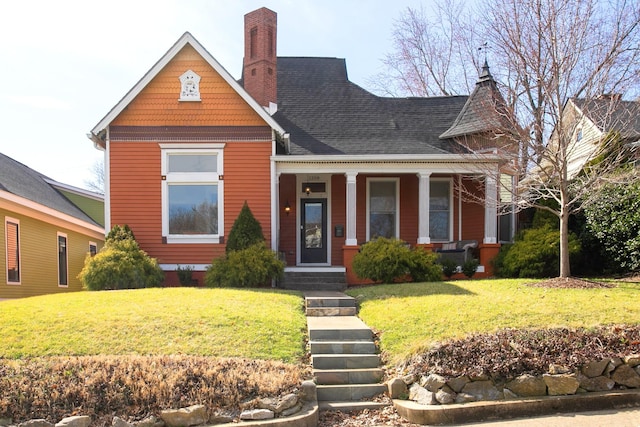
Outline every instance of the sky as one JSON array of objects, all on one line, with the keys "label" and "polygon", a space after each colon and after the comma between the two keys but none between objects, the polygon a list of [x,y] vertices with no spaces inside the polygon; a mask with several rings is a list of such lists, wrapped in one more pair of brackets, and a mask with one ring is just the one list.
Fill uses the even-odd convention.
[{"label": "sky", "polygon": [[368,79],[382,70],[382,58],[391,51],[393,24],[407,7],[420,8],[420,0],[125,0],[22,0],[0,3],[0,152],[59,182],[87,189],[86,181],[96,181],[92,166],[101,161],[104,154],[95,148],[86,135],[172,46],[188,30],[235,79],[240,77],[243,55],[244,14],[264,6],[278,13],[277,51],[279,56],[309,56],[346,58],[349,80],[365,88]]}]

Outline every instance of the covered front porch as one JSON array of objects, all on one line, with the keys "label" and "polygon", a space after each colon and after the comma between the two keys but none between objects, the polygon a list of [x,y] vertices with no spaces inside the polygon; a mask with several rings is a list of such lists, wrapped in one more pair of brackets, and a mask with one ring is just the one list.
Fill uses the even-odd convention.
[{"label": "covered front porch", "polygon": [[352,260],[362,244],[378,236],[399,238],[411,245],[434,251],[445,243],[461,240],[477,240],[478,248],[474,254],[479,259],[478,278],[492,275],[490,262],[499,250],[498,230],[497,185],[498,160],[491,156],[459,156],[457,162],[434,156],[421,159],[406,157],[399,158],[357,159],[352,156],[323,158],[304,156],[273,156],[274,185],[272,247],[277,249],[286,263],[288,271],[325,268],[329,269],[344,268],[348,285],[364,283],[351,270]]}]

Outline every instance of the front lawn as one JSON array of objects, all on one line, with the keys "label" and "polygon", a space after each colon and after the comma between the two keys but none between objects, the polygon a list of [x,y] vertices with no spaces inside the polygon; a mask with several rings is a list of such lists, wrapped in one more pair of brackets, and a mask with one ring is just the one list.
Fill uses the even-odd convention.
[{"label": "front lawn", "polygon": [[0,302],[0,358],[20,358],[40,356],[117,355],[173,355],[177,354],[275,360],[296,363],[304,354],[303,341],[306,325],[300,294],[293,292],[261,290],[173,288],[163,289],[150,289],[59,294]]},{"label": "front lawn", "polygon": [[532,287],[526,285],[534,280],[467,280],[444,282],[384,285],[349,289],[348,294],[357,298],[360,306],[359,315],[367,325],[380,333],[382,349],[390,362],[399,362],[439,341],[454,338],[460,338],[473,333],[494,332],[500,329],[513,328],[593,327],[597,325],[618,324],[640,324],[640,285],[636,283],[617,282],[617,287],[609,288],[577,289]]}]

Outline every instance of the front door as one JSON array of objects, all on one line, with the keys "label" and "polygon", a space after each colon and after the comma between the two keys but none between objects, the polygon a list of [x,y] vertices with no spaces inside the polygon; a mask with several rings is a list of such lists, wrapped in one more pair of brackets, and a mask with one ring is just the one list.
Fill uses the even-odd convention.
[{"label": "front door", "polygon": [[301,199],[301,219],[301,263],[327,263],[327,199],[305,199]]}]

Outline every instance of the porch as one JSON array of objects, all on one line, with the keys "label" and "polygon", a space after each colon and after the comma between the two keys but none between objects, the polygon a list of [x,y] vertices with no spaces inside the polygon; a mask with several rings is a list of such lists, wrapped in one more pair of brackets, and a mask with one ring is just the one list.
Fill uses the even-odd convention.
[{"label": "porch", "polygon": [[319,268],[344,268],[348,286],[363,283],[351,270],[352,260],[362,244],[378,236],[399,238],[411,245],[431,250],[441,248],[443,244],[460,240],[477,240],[478,244],[477,252],[480,264],[476,277],[487,277],[492,275],[490,262],[499,251],[498,198],[496,179],[498,172],[497,162],[484,163],[482,167],[495,173],[480,174],[477,165],[468,162],[454,163],[432,159],[421,162],[414,159],[404,159],[357,162],[354,158],[321,162],[287,156],[274,156],[275,193],[273,211],[272,246],[280,252],[290,273]]}]

